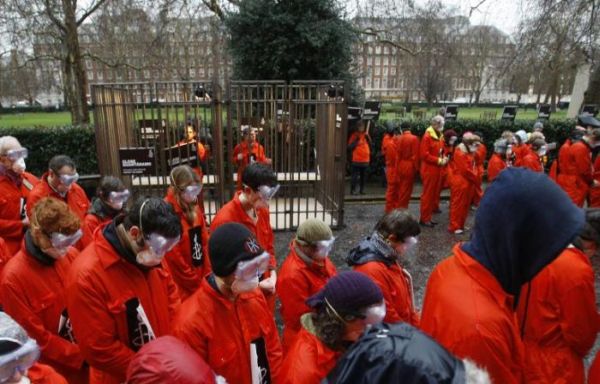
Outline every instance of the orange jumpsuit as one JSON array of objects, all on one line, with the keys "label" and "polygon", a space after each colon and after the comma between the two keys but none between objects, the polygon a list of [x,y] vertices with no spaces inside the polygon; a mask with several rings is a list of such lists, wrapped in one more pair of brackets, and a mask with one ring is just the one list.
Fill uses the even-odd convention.
[{"label": "orange jumpsuit", "polygon": [[428,127],[420,143],[420,172],[423,185],[420,201],[420,222],[430,222],[432,217],[433,213],[439,205],[440,196],[442,185],[442,167],[439,163],[439,159],[443,153],[443,136],[437,132],[432,127]]},{"label": "orange jumpsuit", "polygon": [[473,205],[478,206],[482,196],[483,196],[483,191],[482,187],[484,170],[484,163],[487,156],[487,150],[486,146],[482,143],[478,146],[477,151],[474,155],[475,160],[477,168],[477,181],[475,185],[475,191],[473,199]]},{"label": "orange jumpsuit", "polygon": [[559,157],[559,173],[558,178],[559,184],[571,198],[576,205],[582,207],[586,199],[593,181],[593,175],[591,153],[591,147],[583,140],[569,146],[564,159]]},{"label": "orange jumpsuit", "polygon": [[522,288],[517,314],[522,328],[525,321],[523,339],[525,347],[525,372],[527,383],[584,383],[585,379],[583,359],[594,344],[598,330],[598,315],[596,309],[596,298],[594,286],[594,272],[588,257],[577,248],[566,248],[561,255],[548,265],[529,283]]},{"label": "orange jumpsuit", "polygon": [[353,132],[349,138],[348,143],[349,144],[357,140],[358,142],[352,152],[352,163],[370,163],[370,147],[366,132]]},{"label": "orange jumpsuit", "polygon": [[492,182],[498,175],[503,169],[507,168],[507,164],[505,160],[502,159],[501,155],[494,153],[488,162],[487,174],[487,178],[488,182]]},{"label": "orange jumpsuit", "polygon": [[197,204],[195,210],[196,217],[192,225],[188,222],[181,207],[176,199],[172,188],[169,188],[166,196],[164,200],[170,204],[179,218],[182,228],[182,234],[179,243],[170,251],[164,256],[163,263],[171,274],[179,292],[182,301],[184,300],[196,291],[200,285],[202,278],[211,272],[211,267],[208,255],[208,230],[204,215]]},{"label": "orange jumpsuit", "polygon": [[271,376],[278,384],[282,358],[282,351],[273,315],[269,309],[263,295],[258,289],[240,295],[233,300],[222,295],[209,281],[213,274],[203,279],[199,289],[183,304],[175,322],[174,335],[189,344],[208,364],[217,374],[223,376],[228,383],[245,384],[252,384],[250,360],[251,342],[261,340],[265,348]]},{"label": "orange jumpsuit", "polygon": [[305,302],[309,297],[317,293],[326,283],[330,278],[336,275],[336,269],[330,259],[326,258],[323,264],[318,264],[314,261],[309,263],[302,258],[296,251],[295,240],[290,245],[290,251],[282,265],[278,275],[277,284],[277,290],[281,305],[281,315],[284,323],[283,338],[283,346],[286,351],[291,346],[296,335],[301,328],[300,319],[302,315],[311,311]]},{"label": "orange jumpsuit", "polygon": [[[227,203],[217,212],[210,225],[210,231],[212,232],[221,225],[226,223],[233,222],[242,224],[248,228],[256,237],[262,248],[270,254],[270,269],[275,270],[277,266],[275,257],[274,240],[274,236],[270,221],[270,216],[269,209],[265,207],[256,210],[257,221],[255,222],[246,212],[242,206],[239,197],[242,192],[238,191],[231,200]],[[275,295],[268,295],[267,300],[271,308],[275,309]],[[268,277],[271,273],[268,271],[263,277]]]},{"label": "orange jumpsuit", "polygon": [[522,161],[525,156],[530,152],[530,149],[527,144],[523,144],[519,145],[514,145],[512,149],[515,156],[515,161],[514,166],[518,166],[516,167],[522,166]]},{"label": "orange jumpsuit", "polygon": [[172,321],[179,306],[180,302],[176,287],[169,273],[160,267],[145,270],[129,261],[118,251],[105,235],[108,229],[114,229],[112,222],[102,231],[95,231],[93,243],[81,253],[72,265],[67,281],[66,290],[67,305],[75,336],[85,359],[90,365],[90,384],[119,384],[125,381],[127,368],[136,351],[152,337],[140,313],[144,313],[155,337],[159,337],[170,333],[172,329]]},{"label": "orange jumpsuit", "polygon": [[105,227],[105,226],[112,221],[112,218],[106,217],[101,219],[99,216],[89,213],[85,217],[84,221],[82,224],[82,228],[89,234],[93,236],[94,232],[99,228],[101,229]]},{"label": "orange jumpsuit", "polygon": [[22,222],[25,212],[26,205],[29,200],[29,196],[32,190],[39,182],[35,176],[25,171],[19,179],[13,179],[7,175],[0,175],[0,235],[5,241],[11,256],[19,251],[21,241],[25,232]]},{"label": "orange jumpsuit", "polygon": [[66,311],[65,288],[66,278],[72,263],[78,255],[78,251],[71,247],[65,257],[56,261],[48,256],[43,255],[43,261],[36,258],[27,249],[25,243],[32,242],[28,234],[22,245],[21,249],[8,263],[3,271],[0,288],[0,294],[4,311],[22,326],[27,332],[30,337],[36,340],[41,349],[41,362],[51,366],[72,383],[80,383],[84,384],[88,382],[88,371],[83,369],[83,357],[79,348],[68,329],[68,315]]},{"label": "orange jumpsuit", "polygon": [[32,384],[69,384],[66,379],[59,374],[51,367],[43,364],[35,363],[27,372],[27,376]]},{"label": "orange jumpsuit", "polygon": [[427,284],[420,326],[423,331],[429,334],[458,358],[468,358],[488,371],[493,383],[506,384],[523,383],[523,345],[521,341],[516,317],[513,311],[513,297],[505,292],[494,276],[482,265],[461,249],[459,244],[453,247],[453,255],[439,263],[432,272]]},{"label": "orange jumpsuit", "polygon": [[386,306],[386,315],[384,321],[388,323],[405,322],[418,327],[419,321],[419,317],[413,301],[413,289],[411,279],[400,265],[396,262],[386,263],[379,261],[372,261],[362,264],[353,266],[354,270],[362,273],[370,277],[380,288],[383,294]]},{"label": "orange jumpsuit", "polygon": [[382,141],[381,151],[384,156],[385,162],[386,182],[387,181],[385,212],[387,213],[394,209],[397,203],[399,192],[399,181],[397,177],[397,166],[398,150],[396,146],[396,140],[394,136],[387,134],[385,134]]},{"label": "orange jumpsuit", "polygon": [[531,151],[522,159],[520,167],[528,168],[536,172],[542,172],[544,171],[543,167],[542,160],[537,153]]},{"label": "orange jumpsuit", "polygon": [[[265,154],[264,147],[256,141],[249,145],[247,141],[243,141],[234,147],[232,159],[233,163],[237,168],[237,189],[242,190],[242,174],[246,166],[255,162],[266,164],[269,161]],[[242,154],[242,160],[238,159],[238,154]]]},{"label": "orange jumpsuit", "polygon": [[[62,197],[55,191],[50,186],[48,182],[48,173],[45,173],[42,177],[40,182],[34,187],[29,196],[27,204],[27,216],[31,219],[32,212],[33,208],[38,201],[45,197],[52,197],[66,203],[69,207],[80,219],[83,224],[87,213],[90,207],[90,203],[84,191],[77,183],[73,183],[70,189],[64,198]],[[88,232],[86,227],[82,226],[83,235],[76,246],[80,251],[92,241],[92,234]]]},{"label": "orange jumpsuit", "polygon": [[334,367],[341,353],[332,350],[325,345],[314,335],[303,327],[298,334],[298,336],[286,355],[282,365],[281,374],[283,384],[319,384]]},{"label": "orange jumpsuit", "polygon": [[396,168],[398,183],[398,193],[396,203],[393,208],[408,208],[413,189],[415,176],[419,168],[419,139],[409,131],[405,131],[400,136],[396,138],[397,163]]},{"label": "orange jumpsuit", "polygon": [[474,154],[465,152],[461,149],[463,144],[455,150],[454,155],[450,163],[450,210],[449,231],[452,232],[459,229],[463,229],[467,218],[470,206],[474,196],[478,179],[478,170]]}]

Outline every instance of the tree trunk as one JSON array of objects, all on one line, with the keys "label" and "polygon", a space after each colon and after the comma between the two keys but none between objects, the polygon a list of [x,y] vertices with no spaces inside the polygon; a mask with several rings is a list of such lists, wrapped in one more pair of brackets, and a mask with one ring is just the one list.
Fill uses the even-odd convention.
[{"label": "tree trunk", "polygon": [[78,36],[78,28],[76,20],[75,10],[73,2],[69,0],[63,0],[62,2],[65,20],[65,43],[67,50],[66,60],[68,60],[71,77],[71,81],[66,84],[70,89],[71,96],[70,105],[72,124],[77,125],[87,125],[90,121],[87,100],[87,78],[84,67]]}]

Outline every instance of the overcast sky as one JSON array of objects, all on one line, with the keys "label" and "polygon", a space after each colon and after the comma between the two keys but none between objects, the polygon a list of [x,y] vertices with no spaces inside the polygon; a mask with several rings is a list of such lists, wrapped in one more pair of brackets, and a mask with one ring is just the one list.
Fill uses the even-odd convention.
[{"label": "overcast sky", "polygon": [[[482,24],[493,25],[510,35],[516,32],[521,16],[526,10],[526,3],[522,0],[486,0],[476,10],[472,12],[471,19],[471,23],[476,24]],[[444,4],[455,6],[461,11],[461,13],[468,16],[471,7],[475,6],[481,2],[481,0],[444,0]]]}]

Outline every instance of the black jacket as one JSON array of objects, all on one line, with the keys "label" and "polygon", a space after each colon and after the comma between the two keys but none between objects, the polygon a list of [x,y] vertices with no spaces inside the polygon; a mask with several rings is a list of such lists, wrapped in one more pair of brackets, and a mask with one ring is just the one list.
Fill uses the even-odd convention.
[{"label": "black jacket", "polygon": [[375,233],[374,234],[360,241],[358,245],[349,251],[346,261],[349,266],[362,265],[368,262],[375,261],[382,262],[388,266],[392,265],[396,258],[394,250],[388,245]]},{"label": "black jacket", "polygon": [[455,357],[432,339],[416,328],[404,322],[396,324],[380,324],[372,327],[354,344],[338,362],[336,366],[322,382],[324,384],[383,384],[391,383],[414,384],[465,384],[465,370],[463,362]]}]

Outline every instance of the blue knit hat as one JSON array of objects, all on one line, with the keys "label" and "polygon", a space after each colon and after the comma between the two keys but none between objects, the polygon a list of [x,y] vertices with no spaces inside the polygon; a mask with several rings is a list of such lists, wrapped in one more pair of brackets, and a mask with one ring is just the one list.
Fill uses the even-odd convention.
[{"label": "blue knit hat", "polygon": [[345,271],[331,278],[320,291],[306,300],[307,305],[313,308],[318,308],[327,301],[332,308],[339,313],[348,314],[355,313],[364,308],[379,303],[383,300],[383,295],[379,287],[366,275],[355,271]]}]

